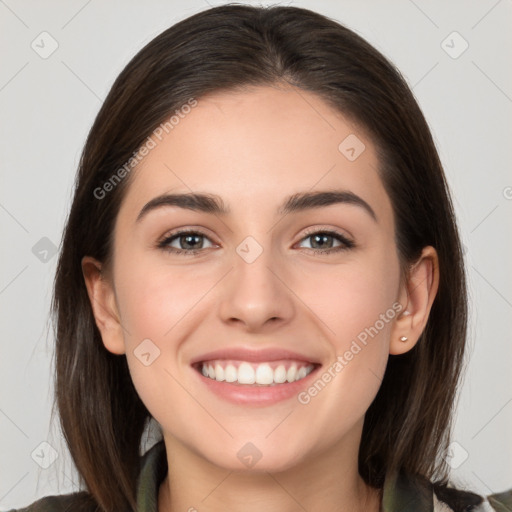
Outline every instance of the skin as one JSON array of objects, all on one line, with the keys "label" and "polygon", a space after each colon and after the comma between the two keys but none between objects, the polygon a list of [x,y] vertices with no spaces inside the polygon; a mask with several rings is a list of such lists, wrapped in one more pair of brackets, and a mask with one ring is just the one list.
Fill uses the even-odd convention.
[{"label": "skin", "polygon": [[[102,263],[86,256],[81,265],[97,324],[107,351],[126,355],[135,387],[149,411],[162,427],[170,470],[160,488],[158,510],[165,511],[279,511],[379,510],[380,495],[364,483],[357,470],[357,457],[365,413],[379,389],[389,354],[400,354],[412,349],[424,328],[438,287],[437,253],[428,246],[401,286],[392,206],[379,177],[375,146],[366,134],[313,94],[287,86],[262,86],[235,93],[217,93],[198,99],[198,105],[148,154],[134,172],[115,224],[113,266],[100,272]],[[350,348],[352,341],[398,301],[410,314],[398,314],[306,405],[293,398],[264,408],[231,404],[211,393],[195,374],[189,361],[211,349],[242,345],[250,348],[281,347],[311,355],[326,369]],[[377,222],[361,207],[345,203],[278,216],[277,208],[287,197],[300,191],[346,189],[363,198],[375,210]],[[136,217],[147,202],[163,193],[192,191],[218,194],[232,211],[227,217],[166,206],[150,212],[138,223]],[[202,252],[196,256],[169,253],[155,246],[176,228],[196,228],[206,235],[194,243]],[[337,230],[356,244],[353,249],[322,255],[305,228]],[[133,354],[139,343],[148,338],[160,349],[160,356],[147,367]],[[365,150],[351,162],[338,149],[339,143],[353,133],[365,144]],[[249,265],[235,250],[247,236],[252,236],[264,251]],[[249,441],[263,454],[252,468],[243,465],[236,454]],[[186,249],[177,236],[171,246]],[[342,243],[334,239],[326,240],[335,247]]]}]

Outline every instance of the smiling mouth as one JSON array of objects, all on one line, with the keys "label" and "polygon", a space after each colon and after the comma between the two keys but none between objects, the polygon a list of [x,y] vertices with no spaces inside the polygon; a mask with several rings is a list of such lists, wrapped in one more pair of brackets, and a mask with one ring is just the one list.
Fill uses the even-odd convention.
[{"label": "smiling mouth", "polygon": [[302,380],[306,377],[320,365],[315,363],[309,363],[302,361],[287,360],[263,362],[259,363],[235,360],[211,360],[197,363],[192,366],[205,377],[220,382],[224,382],[235,385],[244,386],[258,386],[269,387],[283,385]]}]

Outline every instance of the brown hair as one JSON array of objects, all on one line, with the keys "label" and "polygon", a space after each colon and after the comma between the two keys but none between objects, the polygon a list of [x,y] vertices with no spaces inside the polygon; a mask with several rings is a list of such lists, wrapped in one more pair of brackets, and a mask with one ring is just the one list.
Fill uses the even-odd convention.
[{"label": "brown hair", "polygon": [[441,455],[449,443],[452,413],[463,360],[467,323],[467,293],[461,246],[447,183],[428,125],[408,85],[394,66],[364,39],[332,19],[303,8],[275,6],[264,7],[230,4],[205,10],[170,27],[139,51],[116,79],[91,128],[80,161],[73,202],[67,222],[56,275],[52,311],[56,320],[56,401],[65,438],[84,485],[105,512],[135,507],[135,495],[142,434],[151,416],[133,387],[125,356],[114,355],[105,349],[94,319],[81,268],[81,258],[88,254],[107,264],[112,254],[113,225],[131,177],[124,179],[102,200],[93,193],[129,160],[155,128],[189,100],[213,92],[228,91],[256,85],[287,83],[315,94],[367,131],[378,150],[380,176],[392,203],[396,229],[396,244],[404,275],[426,245],[435,246],[439,256],[440,284],[424,331],[415,347],[406,354],[390,357],[382,385],[365,418],[359,457],[359,472],[368,484],[381,487],[387,471],[401,470],[446,482],[447,469]]}]

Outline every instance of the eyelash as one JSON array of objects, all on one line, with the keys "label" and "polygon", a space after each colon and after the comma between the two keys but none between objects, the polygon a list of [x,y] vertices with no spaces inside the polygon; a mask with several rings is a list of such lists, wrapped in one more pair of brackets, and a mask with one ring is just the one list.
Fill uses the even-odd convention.
[{"label": "eyelash", "polygon": [[[305,248],[307,251],[311,251],[316,254],[334,254],[354,248],[357,245],[340,233],[330,230],[314,230],[305,233],[304,237],[300,241],[300,242],[316,234],[320,234],[332,236],[340,241],[344,245],[328,249],[323,249]],[[168,244],[180,236],[186,234],[194,234],[208,238],[206,234],[196,230],[181,230],[167,236],[157,244],[158,248],[173,254],[185,254],[188,256],[194,256],[205,249],[194,249],[186,250],[182,249],[170,248]]]}]

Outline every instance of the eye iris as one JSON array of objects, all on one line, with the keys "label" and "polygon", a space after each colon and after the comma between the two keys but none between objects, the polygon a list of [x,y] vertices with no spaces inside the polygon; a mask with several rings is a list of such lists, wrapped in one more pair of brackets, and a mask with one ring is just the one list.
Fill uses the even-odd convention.
[{"label": "eye iris", "polygon": [[189,247],[191,238],[192,239],[196,239],[195,240],[197,243],[197,239],[201,238],[201,235],[191,234],[187,234],[185,235],[181,235],[179,241],[180,239],[180,246],[184,249],[193,249],[197,248],[197,244],[196,246],[192,245],[193,246]]},{"label": "eye iris", "polygon": [[[327,248],[325,247],[331,248],[332,246],[332,235],[324,234],[316,234],[311,236],[314,242],[312,244],[313,249],[314,248]],[[329,244],[324,244],[320,243],[319,247],[316,240],[319,239],[325,241],[326,238],[331,239],[331,243]]]}]

